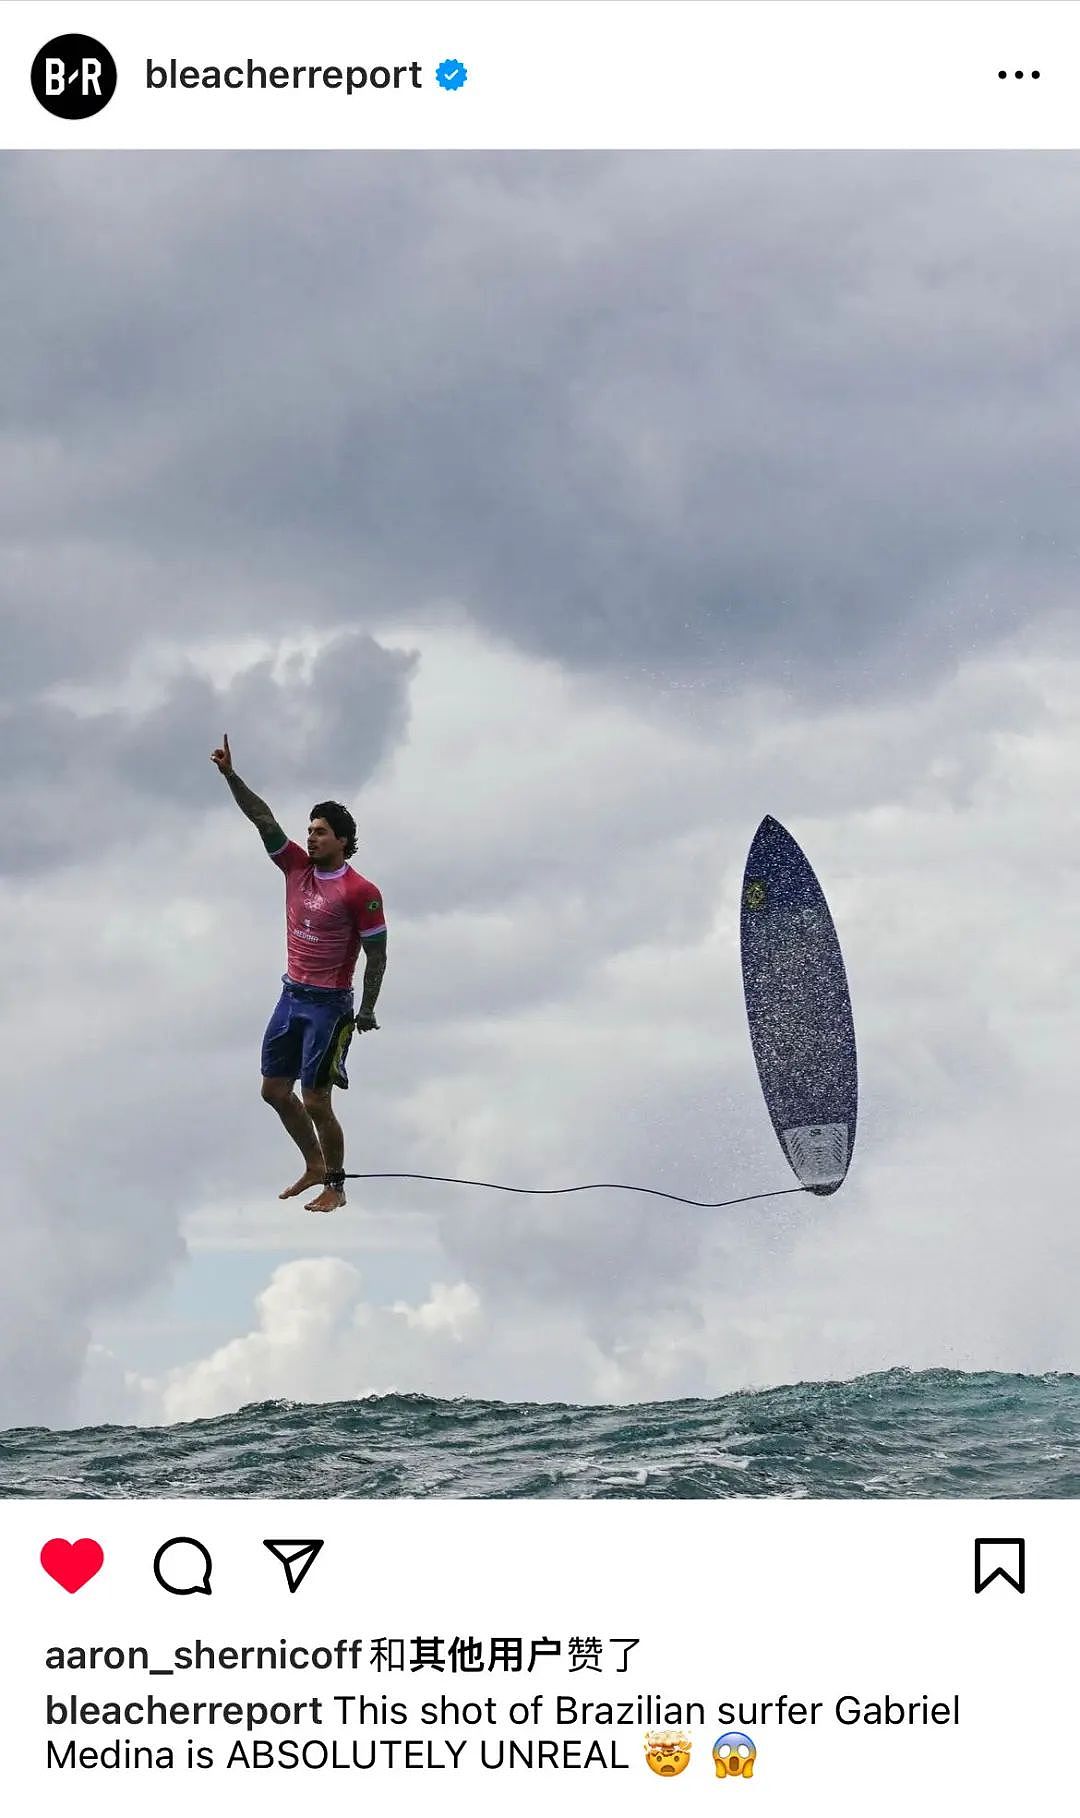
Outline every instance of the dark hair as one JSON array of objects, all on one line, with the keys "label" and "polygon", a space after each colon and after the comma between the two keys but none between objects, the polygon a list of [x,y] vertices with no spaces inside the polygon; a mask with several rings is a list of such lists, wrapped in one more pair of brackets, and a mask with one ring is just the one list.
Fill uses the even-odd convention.
[{"label": "dark hair", "polygon": [[337,837],[345,842],[344,856],[346,860],[355,854],[357,847],[355,822],[350,812],[341,804],[335,801],[324,801],[314,805],[310,813],[310,820],[324,819]]}]

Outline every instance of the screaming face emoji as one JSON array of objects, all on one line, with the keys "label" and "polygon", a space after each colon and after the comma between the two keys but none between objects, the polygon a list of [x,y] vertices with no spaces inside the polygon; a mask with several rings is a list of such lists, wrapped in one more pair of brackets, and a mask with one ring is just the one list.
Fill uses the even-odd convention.
[{"label": "screaming face emoji", "polygon": [[663,1778],[673,1777],[683,1772],[689,1763],[691,1744],[689,1739],[680,1731],[647,1731],[645,1738],[645,1751],[647,1764],[654,1773]]},{"label": "screaming face emoji", "polygon": [[751,1778],[756,1757],[756,1747],[749,1736],[742,1732],[730,1731],[720,1736],[714,1744],[712,1752],[718,1778],[735,1777]]}]

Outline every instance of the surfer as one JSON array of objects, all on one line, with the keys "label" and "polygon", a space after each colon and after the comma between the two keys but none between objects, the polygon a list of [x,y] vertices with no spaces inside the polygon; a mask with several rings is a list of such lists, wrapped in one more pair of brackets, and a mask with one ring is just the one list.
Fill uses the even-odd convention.
[{"label": "surfer", "polygon": [[[307,833],[307,851],[286,837],[266,803],[255,795],[234,772],[228,736],[210,755],[243,813],[258,829],[268,855],[286,877],[287,968],[282,993],[265,1032],[262,1048],[262,1098],[272,1106],[305,1159],[305,1171],[279,1198],[288,1199],[315,1187],[322,1188],[304,1209],[329,1213],[345,1205],[344,1135],[330,1103],[333,1086],[348,1088],[345,1061],[354,1028],[363,1033],[379,1028],[373,1013],[386,967],[386,926],[380,891],[347,863],[356,851],[356,826],[350,811],[335,801],[319,802],[312,808]],[[361,1003],[354,1016],[353,974],[361,946],[366,954]],[[299,1077],[301,1097],[293,1090]]]}]

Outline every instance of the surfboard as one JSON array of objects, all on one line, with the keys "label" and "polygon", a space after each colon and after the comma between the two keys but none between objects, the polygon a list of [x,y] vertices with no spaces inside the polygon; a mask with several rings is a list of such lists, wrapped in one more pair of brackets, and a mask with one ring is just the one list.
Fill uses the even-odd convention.
[{"label": "surfboard", "polygon": [[773,1127],[789,1164],[802,1185],[815,1194],[830,1195],[843,1183],[850,1165],[855,1140],[858,1099],[856,1047],[849,992],[840,945],[826,900],[808,859],[787,830],[769,815],[758,826],[748,854],[743,880],[740,924],[743,983],[750,1038],[761,1088]]}]

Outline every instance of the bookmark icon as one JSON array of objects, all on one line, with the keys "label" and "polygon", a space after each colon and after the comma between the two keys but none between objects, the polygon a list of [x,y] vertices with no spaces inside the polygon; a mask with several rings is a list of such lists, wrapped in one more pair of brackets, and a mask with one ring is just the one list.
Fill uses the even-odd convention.
[{"label": "bookmark icon", "polygon": [[998,1578],[1015,1591],[1023,1595],[1026,1588],[1026,1550],[1024,1538],[981,1537],[975,1539],[975,1593],[979,1594]]}]

